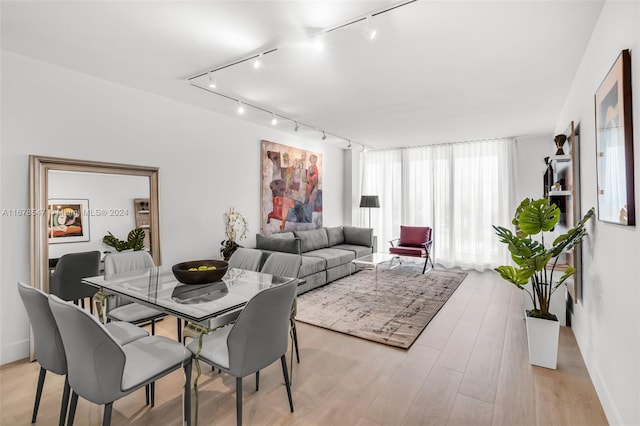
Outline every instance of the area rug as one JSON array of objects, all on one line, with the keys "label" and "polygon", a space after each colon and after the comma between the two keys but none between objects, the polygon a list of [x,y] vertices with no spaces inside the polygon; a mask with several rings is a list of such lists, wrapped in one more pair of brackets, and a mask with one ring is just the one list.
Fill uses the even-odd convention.
[{"label": "area rug", "polygon": [[422,269],[409,265],[402,265],[392,270],[386,269],[386,265],[381,265],[378,271],[377,292],[374,269],[365,269],[299,296],[297,300],[298,306],[296,320],[331,330],[396,347],[409,348],[431,320],[466,277],[466,273],[435,270],[422,274]]}]

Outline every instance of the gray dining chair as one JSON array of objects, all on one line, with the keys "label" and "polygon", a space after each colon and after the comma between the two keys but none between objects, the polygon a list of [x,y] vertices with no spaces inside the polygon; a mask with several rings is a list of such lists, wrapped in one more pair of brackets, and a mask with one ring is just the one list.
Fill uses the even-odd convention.
[{"label": "gray dining chair", "polygon": [[245,248],[238,248],[231,256],[228,262],[228,267],[254,271],[259,271],[262,258],[262,252],[261,250]]},{"label": "gray dining chair", "polygon": [[[129,301],[123,298],[117,296],[108,299],[107,306],[107,318],[111,320],[124,321],[136,324],[151,323],[151,334],[155,336],[155,323],[157,319],[165,317],[167,314],[156,309],[134,302]],[[112,253],[106,255],[104,260],[105,274],[105,281],[115,275],[140,270],[146,270],[156,267],[153,259],[148,252],[142,250],[130,252]],[[178,319],[177,332],[179,341],[182,341],[182,325],[180,319]]]},{"label": "gray dining chair", "polygon": [[72,392],[67,425],[73,425],[78,396],[97,404],[104,404],[103,426],[108,426],[111,420],[112,406],[114,401],[129,394],[142,387],[150,386],[152,396],[154,392],[154,381],[182,367],[185,373],[184,420],[190,425],[190,397],[191,353],[181,344],[165,337],[155,336],[147,336],[124,345],[117,342],[107,328],[93,316],[76,306],[65,302],[55,296],[49,295],[49,304],[59,330],[66,355],[68,371],[68,382]]},{"label": "gray dining chair", "polygon": [[[263,266],[261,272],[273,275],[287,277],[297,278],[298,276],[302,261],[301,256],[293,254],[275,252],[270,255]],[[297,313],[297,302],[295,298],[291,308],[290,319],[291,331],[294,344],[297,362],[299,363],[300,361],[295,317]]]},{"label": "gray dining chair", "polygon": [[[233,325],[220,328],[202,337],[202,348],[199,355],[200,360],[229,374],[236,377],[236,398],[237,424],[242,425],[242,378],[256,373],[256,391],[259,386],[259,371],[276,361],[280,358],[291,413],[294,411],[285,355],[287,350],[290,309],[296,293],[298,283],[294,280],[282,285],[263,290],[250,299]],[[194,355],[198,353],[199,341],[196,339],[187,346]]]},{"label": "gray dining chair", "polygon": [[[33,333],[35,356],[41,366],[39,376],[34,405],[31,423],[36,422],[42,392],[47,371],[61,375],[65,375],[65,381],[60,413],[59,426],[64,425],[67,409],[70,389],[67,374],[67,362],[62,340],[54,318],[49,305],[47,294],[24,283],[18,281],[18,291],[28,315]],[[119,343],[123,345],[149,335],[145,330],[128,323],[113,322],[105,326]]]},{"label": "gray dining chair", "polygon": [[99,251],[88,251],[90,252],[69,253],[60,257],[53,272],[50,276],[49,283],[49,293],[53,294],[66,301],[80,302],[84,309],[84,298],[91,298],[89,306],[92,312],[92,298],[98,289],[94,287],[82,283],[82,278],[99,275],[100,263],[100,257],[101,255]]}]

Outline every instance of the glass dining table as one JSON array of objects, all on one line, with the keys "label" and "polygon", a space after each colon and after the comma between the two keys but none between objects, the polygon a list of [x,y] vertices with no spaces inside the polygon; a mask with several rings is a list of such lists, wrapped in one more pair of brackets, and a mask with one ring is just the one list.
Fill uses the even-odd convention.
[{"label": "glass dining table", "polygon": [[207,284],[190,285],[179,283],[168,265],[148,269],[112,275],[108,277],[98,276],[83,278],[82,282],[99,289],[94,298],[100,322],[106,322],[106,301],[109,295],[116,295],[177,317],[188,322],[182,335],[199,340],[199,350],[195,355],[197,374],[194,380],[195,402],[195,425],[198,420],[198,379],[201,374],[198,358],[202,345],[202,337],[213,330],[233,323],[249,300],[256,294],[265,289],[285,284],[298,279],[276,276],[259,272],[230,268],[220,281]]}]

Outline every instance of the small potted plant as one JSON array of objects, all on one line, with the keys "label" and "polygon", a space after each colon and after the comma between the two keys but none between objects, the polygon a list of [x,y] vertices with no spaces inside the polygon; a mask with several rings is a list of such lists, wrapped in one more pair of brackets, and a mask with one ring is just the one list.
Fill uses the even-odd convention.
[{"label": "small potted plant", "polygon": [[248,230],[248,224],[245,218],[232,207],[224,213],[225,231],[226,239],[221,242],[222,247],[220,249],[220,253],[225,261],[228,261],[237,248],[242,247],[236,242],[246,238]]},{"label": "small potted plant", "polygon": [[127,240],[120,240],[116,237],[109,231],[103,238],[103,243],[109,246],[113,247],[119,252],[127,250],[131,250],[136,251],[144,249],[144,245],[145,233],[144,229],[140,228],[135,228],[128,233]]},{"label": "small potted plant", "polygon": [[[552,231],[560,219],[560,209],[554,204],[549,204],[548,199],[531,200],[527,198],[521,202],[516,211],[512,223],[516,228],[515,234],[508,229],[498,226],[493,227],[501,242],[507,244],[513,260],[517,266],[501,266],[495,269],[504,279],[529,294],[534,308],[526,312],[527,331],[531,364],[555,369],[557,362],[557,352],[559,332],[559,323],[555,314],[549,312],[551,295],[575,273],[575,268],[567,267],[559,279],[554,278],[558,264],[559,257],[580,243],[583,237],[587,235],[585,224],[595,214],[592,207],[575,226],[554,239],[550,247],[545,244],[544,233]],[[531,238],[539,234],[540,240]],[[531,287],[526,287],[530,281]]]}]

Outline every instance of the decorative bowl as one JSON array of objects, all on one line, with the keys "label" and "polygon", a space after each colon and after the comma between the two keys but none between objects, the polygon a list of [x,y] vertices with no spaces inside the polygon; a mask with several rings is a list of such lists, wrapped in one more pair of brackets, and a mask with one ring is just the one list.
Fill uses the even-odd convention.
[{"label": "decorative bowl", "polygon": [[[224,276],[227,271],[228,263],[222,260],[198,260],[179,263],[172,266],[172,271],[176,279],[180,282],[186,284],[204,284],[219,281]],[[202,266],[210,267],[213,266],[217,269],[209,270],[201,270],[189,271],[189,269],[201,267]]]}]

